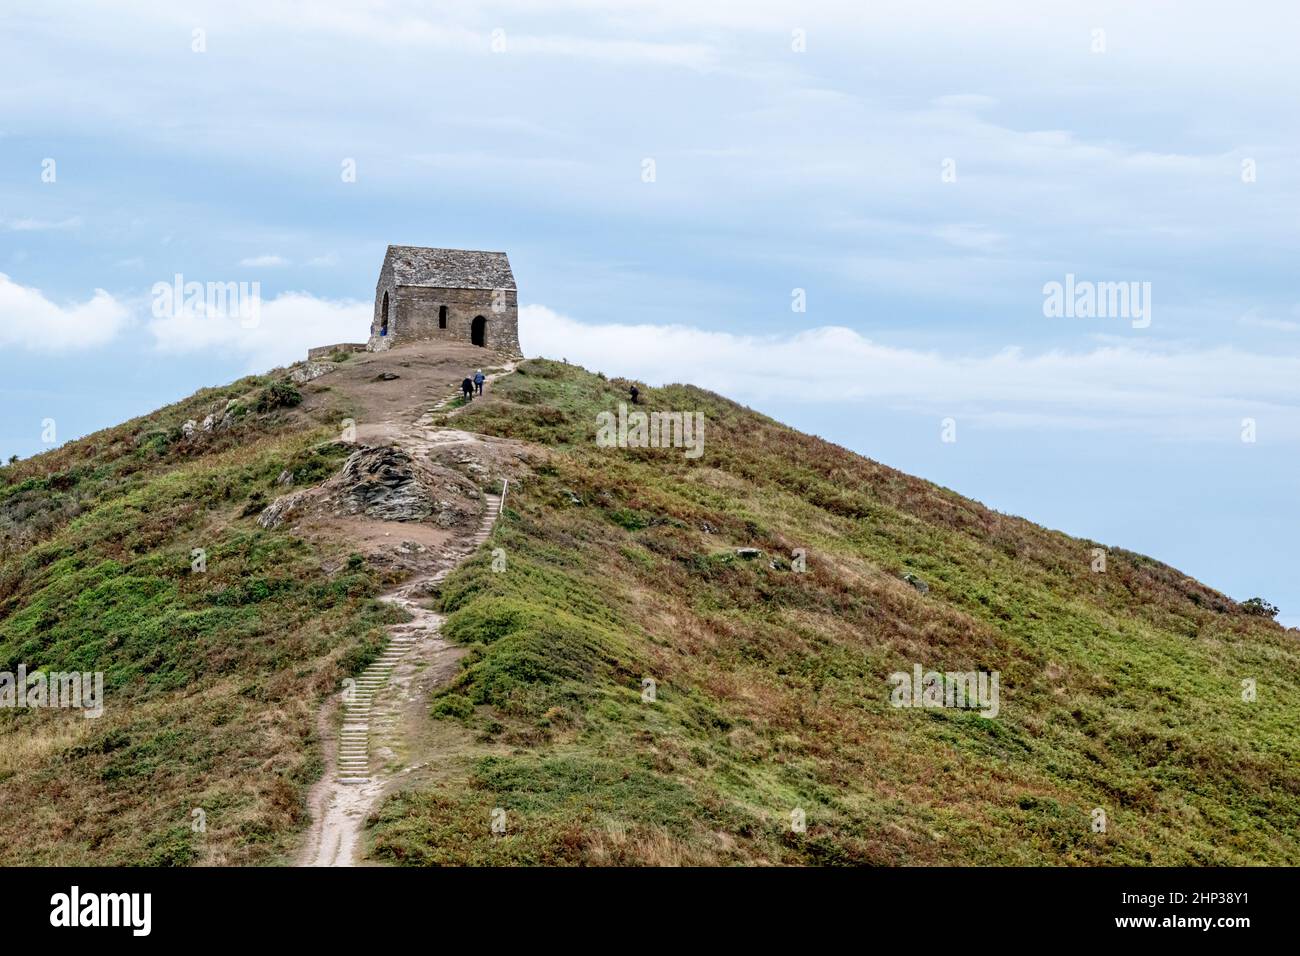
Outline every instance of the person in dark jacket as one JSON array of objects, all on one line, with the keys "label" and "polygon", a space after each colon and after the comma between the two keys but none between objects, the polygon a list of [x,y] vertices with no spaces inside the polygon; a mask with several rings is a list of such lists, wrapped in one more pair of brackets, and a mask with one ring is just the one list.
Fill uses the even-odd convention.
[{"label": "person in dark jacket", "polygon": [[485,376],[481,368],[477,370],[477,371],[473,379],[476,389],[476,394],[483,395],[483,387],[485,380]]},{"label": "person in dark jacket", "polygon": [[473,383],[470,378],[466,377],[462,382],[462,390],[465,401],[472,401],[474,388]]},{"label": "person in dark jacket", "polygon": [[629,390],[632,404],[638,404],[639,389],[635,385],[631,385]]}]

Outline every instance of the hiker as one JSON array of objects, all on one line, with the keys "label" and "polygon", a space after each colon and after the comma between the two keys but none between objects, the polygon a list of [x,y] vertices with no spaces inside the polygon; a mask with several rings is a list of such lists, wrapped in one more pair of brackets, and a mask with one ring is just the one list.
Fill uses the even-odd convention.
[{"label": "hiker", "polygon": [[638,404],[639,389],[634,384],[630,386],[630,396],[632,404]]},{"label": "hiker", "polygon": [[461,388],[466,402],[472,401],[473,393],[473,384],[470,378],[466,377],[462,382]]},{"label": "hiker", "polygon": [[485,380],[485,376],[481,368],[476,371],[476,373],[473,380],[476,387],[477,394],[482,395],[483,393],[483,387]]}]

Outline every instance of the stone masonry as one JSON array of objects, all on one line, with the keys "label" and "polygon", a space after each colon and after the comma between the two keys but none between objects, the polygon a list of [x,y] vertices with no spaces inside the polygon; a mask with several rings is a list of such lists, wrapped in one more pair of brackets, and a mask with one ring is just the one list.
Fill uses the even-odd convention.
[{"label": "stone masonry", "polygon": [[405,246],[389,246],[380,272],[368,350],[378,352],[409,341],[442,339],[475,344],[511,355],[521,355],[517,327],[517,289],[506,253]]}]

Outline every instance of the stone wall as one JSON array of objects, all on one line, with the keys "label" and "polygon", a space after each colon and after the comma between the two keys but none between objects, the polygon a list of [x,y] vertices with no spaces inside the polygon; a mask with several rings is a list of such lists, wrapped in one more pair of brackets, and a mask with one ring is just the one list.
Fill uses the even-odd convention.
[{"label": "stone wall", "polygon": [[[392,285],[391,278],[381,273],[371,330],[370,350],[381,350],[410,341],[444,340],[471,343],[472,322],[478,315],[485,319],[485,347],[514,355],[520,354],[517,327],[517,292],[512,290],[446,289]],[[389,296],[388,335],[380,336],[383,295],[386,290]],[[439,327],[440,307],[447,307],[446,328]]]},{"label": "stone wall", "polygon": [[337,344],[315,347],[308,350],[308,361],[314,361],[327,360],[336,352],[353,353],[367,351],[367,343],[337,343]]}]

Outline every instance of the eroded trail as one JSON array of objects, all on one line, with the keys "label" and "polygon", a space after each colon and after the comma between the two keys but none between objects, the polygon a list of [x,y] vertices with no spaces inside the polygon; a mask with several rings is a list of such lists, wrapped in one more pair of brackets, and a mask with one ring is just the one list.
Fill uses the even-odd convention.
[{"label": "eroded trail", "polygon": [[[412,539],[400,541],[401,566],[414,571],[412,577],[379,598],[402,609],[410,620],[388,628],[388,641],[380,657],[325,704],[318,721],[327,770],[308,796],[312,822],[296,864],[310,866],[355,866],[359,861],[363,826],[389,786],[430,755],[421,753],[413,721],[428,721],[427,704],[432,691],[455,675],[463,650],[441,637],[442,616],[424,605],[446,576],[488,539],[503,504],[499,494],[475,491],[474,482],[499,487],[502,480],[519,472],[526,448],[519,443],[432,425],[447,398],[420,415],[413,425],[389,420],[357,425],[358,469],[366,467],[365,456],[380,456],[383,470],[369,462],[385,496],[380,503],[384,511],[418,499],[403,476],[408,472],[429,484],[433,494],[450,490],[459,504],[473,498],[480,507],[475,525],[441,497],[434,503],[447,509],[436,513],[437,520],[375,521],[360,515],[342,519],[329,514],[330,495],[346,498],[354,489],[310,491],[285,517],[313,511],[301,520],[305,530],[335,530],[372,545],[377,555],[393,551],[393,533]],[[489,383],[514,369],[509,363],[489,377]],[[440,486],[438,476],[450,476]]]},{"label": "eroded trail", "polygon": [[[313,823],[300,864],[312,866],[349,866],[355,864],[361,828],[390,780],[404,769],[392,765],[406,750],[402,741],[401,717],[406,703],[411,700],[417,675],[424,677],[423,683],[440,684],[453,675],[462,651],[441,637],[442,616],[424,607],[415,596],[436,586],[459,562],[454,562],[426,576],[419,577],[382,596],[381,600],[397,605],[410,615],[410,621],[389,628],[389,641],[382,655],[322,713],[322,733],[327,741],[326,754],[331,767],[312,792]],[[488,538],[502,503],[498,495],[486,495],[483,519],[477,532],[464,543],[463,560]],[[335,734],[331,712],[342,707],[342,728]]]}]

